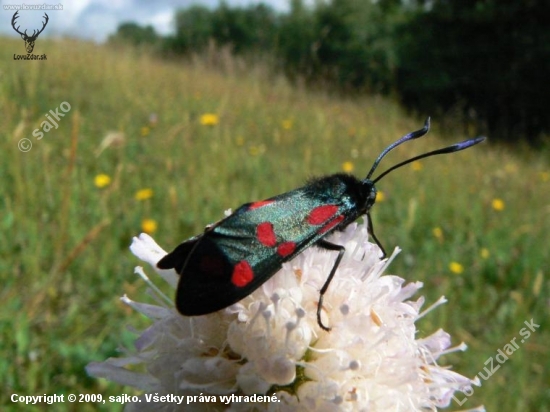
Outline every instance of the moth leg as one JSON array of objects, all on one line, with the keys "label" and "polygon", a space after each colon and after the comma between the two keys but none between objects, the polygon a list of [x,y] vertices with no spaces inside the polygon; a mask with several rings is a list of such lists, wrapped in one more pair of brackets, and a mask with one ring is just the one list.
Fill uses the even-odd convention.
[{"label": "moth leg", "polygon": [[321,320],[321,313],[323,302],[324,296],[335,273],[341,261],[346,250],[344,246],[339,245],[331,243],[322,239],[315,245],[321,248],[331,251],[338,251],[338,255],[330,272],[327,279],[321,289],[320,294],[317,311],[317,321],[320,327],[327,332],[331,330],[329,327],[324,326]]},{"label": "moth leg", "polygon": [[374,233],[373,225],[370,213],[367,212],[366,217],[367,215],[367,224],[368,222],[367,230],[369,234],[374,240],[377,245],[381,250],[382,251],[382,255],[380,258],[380,260],[384,259],[387,255],[385,249],[377,238]]}]

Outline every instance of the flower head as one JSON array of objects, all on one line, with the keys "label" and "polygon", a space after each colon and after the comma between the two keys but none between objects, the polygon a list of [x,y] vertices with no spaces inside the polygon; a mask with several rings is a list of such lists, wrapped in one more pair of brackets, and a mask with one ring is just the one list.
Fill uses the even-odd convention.
[{"label": "flower head", "polygon": [[449,263],[449,269],[452,273],[457,274],[461,274],[464,270],[464,266],[457,262],[453,261]]},{"label": "flower head", "polygon": [[210,113],[206,113],[200,116],[200,124],[206,126],[214,126],[218,124],[219,120],[219,119],[218,115]]},{"label": "flower head", "polygon": [[[424,298],[410,299],[422,286],[421,282],[405,284],[403,278],[383,274],[398,250],[387,260],[379,261],[380,249],[369,241],[366,224],[353,224],[331,236],[329,241],[346,246],[346,252],[325,296],[322,315],[323,322],[333,328],[331,332],[324,332],[317,323],[316,314],[319,291],[334,263],[335,254],[313,247],[283,265],[282,269],[254,292],[236,304],[213,314],[195,317],[184,317],[175,310],[171,301],[149,281],[140,266],[135,271],[145,279],[156,295],[160,306],[133,302],[125,296],[121,300],[151,319],[153,323],[136,341],[136,349],[124,357],[87,365],[88,373],[157,394],[195,395],[208,393],[217,396],[231,394],[275,394],[280,403],[260,404],[261,410],[368,411],[406,410],[411,411],[432,410],[449,405],[455,391],[471,390],[471,385],[478,383],[437,364],[440,355],[465,348],[464,344],[450,349],[450,335],[441,330],[418,340],[415,322],[444,301],[444,297],[421,313]],[[131,250],[138,257],[153,266],[166,254],[147,234],[133,240]],[[154,269],[174,288],[179,277],[173,270]],[[159,404],[147,404],[145,394],[139,406],[140,410],[159,410]],[[231,410],[251,410],[259,405],[233,404]],[[145,367],[144,372],[134,370],[138,363]]]},{"label": "flower head", "polygon": [[342,165],[342,170],[346,173],[351,173],[354,169],[354,163],[350,161],[344,161]]},{"label": "flower head", "polygon": [[149,124],[151,127],[155,127],[158,123],[158,114],[156,113],[150,113],[149,118]]},{"label": "flower head", "polygon": [[505,206],[505,204],[503,200],[499,198],[496,198],[492,200],[492,207],[494,210],[499,212],[504,210]]},{"label": "flower head", "polygon": [[107,186],[111,183],[111,178],[109,175],[103,174],[99,174],[95,176],[94,181],[94,185],[99,188],[103,188]]},{"label": "flower head", "polygon": [[102,152],[108,148],[113,147],[123,147],[126,139],[124,133],[119,131],[109,131],[102,140],[99,146],[95,152],[96,156],[99,156]]},{"label": "flower head", "polygon": [[422,162],[418,161],[414,161],[411,163],[411,167],[413,171],[421,171],[423,169],[423,165]]},{"label": "flower head", "polygon": [[142,126],[140,130],[140,132],[142,136],[147,136],[149,135],[151,130],[149,126]]},{"label": "flower head", "polygon": [[153,219],[143,219],[141,223],[141,228],[145,233],[150,234],[154,233],[158,227],[157,222]]},{"label": "flower head", "polygon": [[140,201],[147,200],[153,197],[153,190],[150,188],[145,188],[137,191],[134,196],[136,200]]},{"label": "flower head", "polygon": [[434,227],[432,230],[432,232],[435,238],[441,241],[442,239],[443,241],[443,230],[439,227]]}]

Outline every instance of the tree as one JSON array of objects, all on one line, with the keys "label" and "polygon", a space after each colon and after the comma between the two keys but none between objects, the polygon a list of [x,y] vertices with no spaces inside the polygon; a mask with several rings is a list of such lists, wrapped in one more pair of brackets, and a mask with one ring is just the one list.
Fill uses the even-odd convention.
[{"label": "tree", "polygon": [[550,131],[550,117],[545,114],[550,103],[550,88],[545,78],[550,69],[550,32],[547,28],[546,16],[550,15],[550,4],[544,1],[484,0],[435,0],[431,9],[419,9],[400,30],[398,45],[399,65],[397,86],[407,106],[425,111],[440,110],[445,112],[459,107],[464,119],[474,116],[481,125],[479,132],[490,132],[493,137],[511,140],[517,139],[519,135],[525,135],[529,141],[534,142],[539,134]]},{"label": "tree", "polygon": [[132,22],[126,22],[119,25],[117,32],[113,35],[109,36],[109,42],[114,42],[118,41],[129,42],[134,45],[149,44],[153,44],[159,42],[159,37],[156,33],[153,27],[149,25],[144,27]]}]

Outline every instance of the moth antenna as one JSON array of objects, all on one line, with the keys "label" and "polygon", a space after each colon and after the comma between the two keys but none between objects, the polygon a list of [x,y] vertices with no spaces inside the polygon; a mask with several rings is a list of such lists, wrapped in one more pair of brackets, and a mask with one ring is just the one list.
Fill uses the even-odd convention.
[{"label": "moth antenna", "polygon": [[399,163],[393,166],[384,172],[372,181],[375,183],[381,179],[386,175],[392,171],[398,168],[417,160],[428,157],[436,155],[441,154],[451,153],[463,150],[475,145],[485,140],[485,137],[481,136],[476,138],[457,143],[447,147],[439,149],[419,155]]},{"label": "moth antenna", "polygon": [[430,126],[430,116],[425,121],[425,123],[422,129],[409,133],[387,147],[383,150],[375,161],[371,169],[366,177],[366,181],[371,177],[381,160],[392,150],[403,143],[423,136],[429,132]]}]

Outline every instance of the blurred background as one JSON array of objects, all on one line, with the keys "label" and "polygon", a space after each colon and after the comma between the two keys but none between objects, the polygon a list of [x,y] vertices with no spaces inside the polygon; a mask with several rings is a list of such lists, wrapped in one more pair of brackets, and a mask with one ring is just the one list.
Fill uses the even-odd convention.
[{"label": "blurred background", "polygon": [[[452,335],[454,344],[468,343],[468,351],[444,359],[459,373],[471,377],[491,369],[488,362],[515,337],[519,347],[461,406],[454,403],[449,410],[468,409],[484,403],[487,410],[550,411],[548,242],[550,229],[550,116],[546,115],[550,102],[550,31],[545,16],[550,15],[550,3],[541,1],[274,0],[270,1],[90,1],[0,3],[0,139],[0,275],[2,280],[0,318],[1,410],[23,409],[9,400],[12,393],[24,395],[86,393],[108,396],[139,391],[86,376],[85,364],[117,355],[121,347],[131,348],[136,335],[130,330],[147,328],[148,321],[118,302],[123,293],[138,301],[151,301],[132,269],[141,263],[127,250],[133,235],[149,232],[167,251],[221,217],[224,210],[300,187],[309,177],[345,171],[363,178],[382,149],[404,134],[419,129],[430,115],[433,129],[427,137],[396,149],[381,165],[379,172],[406,158],[481,134],[489,141],[464,152],[414,162],[380,180],[377,202],[372,211],[378,237],[389,251],[399,245],[403,250],[389,271],[410,281],[422,281],[428,304],[445,295],[450,302],[420,321],[419,337],[442,328]],[[524,340],[519,331],[531,320],[540,327]],[[113,405],[84,404],[77,410],[112,410]],[[69,405],[35,406],[35,410],[71,410]],[[34,32],[39,32],[30,53],[27,45]]]}]

